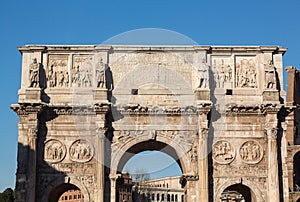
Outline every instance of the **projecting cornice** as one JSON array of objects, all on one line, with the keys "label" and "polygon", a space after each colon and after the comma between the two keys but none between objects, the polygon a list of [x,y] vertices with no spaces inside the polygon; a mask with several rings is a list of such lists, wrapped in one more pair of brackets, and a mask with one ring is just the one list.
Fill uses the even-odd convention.
[{"label": "projecting cornice", "polygon": [[226,115],[236,116],[251,115],[264,115],[268,113],[277,113],[280,111],[281,107],[281,105],[275,104],[270,104],[252,105],[248,106],[242,105],[229,104],[226,108]]}]

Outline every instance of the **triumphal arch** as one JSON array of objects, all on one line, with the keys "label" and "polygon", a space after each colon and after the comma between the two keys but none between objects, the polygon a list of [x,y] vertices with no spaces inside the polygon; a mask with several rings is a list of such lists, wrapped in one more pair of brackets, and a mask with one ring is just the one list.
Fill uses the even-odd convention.
[{"label": "triumphal arch", "polygon": [[20,116],[18,143],[18,165],[16,177],[16,202],[31,201],[58,201],[59,196],[66,190],[75,188],[80,190],[85,201],[103,202],[116,201],[116,182],[125,164],[133,155],[146,150],[159,150],[171,156],[178,164],[182,171],[180,182],[185,191],[183,200],[187,202],[222,201],[225,192],[237,192],[247,201],[261,202],[265,201],[274,202],[288,199],[288,181],[286,164],[285,129],[282,117],[287,113],[283,106],[286,94],[283,90],[283,74],[282,57],[287,49],[275,46],[99,46],[54,46],[27,45],[18,48],[22,54],[22,76],[18,104],[14,104],[10,107]]}]

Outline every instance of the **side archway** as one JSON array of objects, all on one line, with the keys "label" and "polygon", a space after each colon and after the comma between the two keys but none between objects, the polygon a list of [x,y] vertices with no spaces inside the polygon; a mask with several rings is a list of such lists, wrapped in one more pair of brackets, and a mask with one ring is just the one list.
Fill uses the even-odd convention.
[{"label": "side archway", "polygon": [[43,194],[43,196],[41,201],[56,202],[57,202],[59,198],[65,191],[72,190],[80,190],[82,195],[84,199],[83,201],[85,202],[89,202],[90,200],[90,196],[88,191],[86,187],[79,182],[79,181],[72,177],[60,177],[55,180],[49,183]]},{"label": "side archway", "polygon": [[[231,191],[235,191],[245,196],[245,202],[264,202],[265,200],[261,192],[257,186],[251,182],[247,181],[248,180],[243,180],[241,184],[241,179],[229,179],[218,187],[217,186],[215,190],[217,190],[215,196],[215,200],[218,200],[222,198],[222,196],[223,192],[227,190]],[[250,201],[249,199],[250,196]]]}]

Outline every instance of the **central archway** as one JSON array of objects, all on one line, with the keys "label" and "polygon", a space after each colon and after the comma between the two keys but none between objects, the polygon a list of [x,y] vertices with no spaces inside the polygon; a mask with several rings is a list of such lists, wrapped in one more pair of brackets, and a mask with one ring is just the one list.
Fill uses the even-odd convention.
[{"label": "central archway", "polygon": [[182,163],[180,162],[180,158],[175,149],[169,145],[165,143],[157,141],[151,140],[147,140],[149,141],[144,141],[136,144],[134,145],[130,148],[124,153],[119,161],[117,169],[118,172],[121,172],[123,169],[126,163],[135,155],[141,152],[146,151],[159,151],[164,153],[168,155],[174,159],[177,163],[179,166],[181,170],[182,173],[183,171]]}]

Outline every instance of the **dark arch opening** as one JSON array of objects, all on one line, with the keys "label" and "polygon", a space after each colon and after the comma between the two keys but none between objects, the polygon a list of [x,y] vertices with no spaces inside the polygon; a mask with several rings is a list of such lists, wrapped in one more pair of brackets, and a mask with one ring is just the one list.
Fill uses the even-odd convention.
[{"label": "dark arch opening", "polygon": [[[50,193],[48,198],[48,202],[57,202],[61,201],[61,197],[63,196],[67,196],[67,200],[64,199],[63,201],[70,201],[74,200],[75,193],[76,195],[76,199],[78,199],[79,198],[78,202],[81,199],[83,202],[83,194],[82,194],[80,189],[76,186],[72,184],[66,183],[64,183],[54,188],[53,189]],[[70,198],[71,195],[71,200]]]},{"label": "dark arch opening", "polygon": [[235,184],[226,188],[223,192],[221,196],[221,201],[229,201],[246,202],[255,202],[254,193],[253,195],[250,189],[250,188],[242,184]]},{"label": "dark arch opening", "polygon": [[294,156],[293,160],[293,164],[294,180],[294,190],[296,191],[300,191],[300,152],[297,152]]},{"label": "dark arch opening", "polygon": [[150,151],[159,151],[164,153],[168,155],[174,159],[179,166],[181,170],[182,174],[183,172],[183,168],[178,155],[174,148],[169,145],[165,143],[153,140],[148,140],[150,141],[146,141],[136,144],[127,150],[123,155],[120,160],[118,164],[117,170],[120,174],[121,173],[125,165],[128,161],[131,158],[136,154],[140,153],[141,152],[149,150]]},{"label": "dark arch opening", "polygon": [[295,202],[300,202],[300,197],[299,199]]}]

